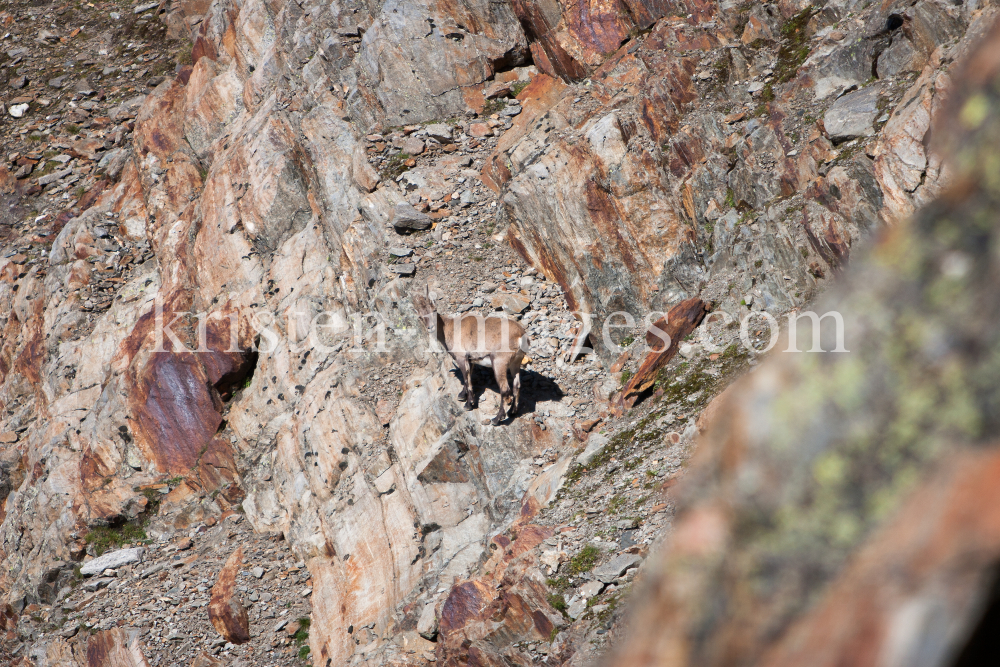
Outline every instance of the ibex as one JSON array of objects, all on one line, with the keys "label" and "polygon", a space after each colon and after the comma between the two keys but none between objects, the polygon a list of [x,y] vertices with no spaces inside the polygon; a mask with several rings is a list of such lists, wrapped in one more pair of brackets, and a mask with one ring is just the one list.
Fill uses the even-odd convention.
[{"label": "ibex", "polygon": [[[438,313],[431,299],[428,287],[423,295],[418,293],[413,298],[413,303],[432,336],[438,340],[454,359],[462,375],[464,387],[457,399],[465,401],[465,409],[470,410],[476,408],[472,383],[471,365],[492,367],[501,395],[499,412],[490,423],[496,425],[506,418],[504,403],[509,397],[512,403],[510,415],[516,415],[519,404],[520,382],[520,366],[529,348],[528,338],[524,329],[517,321],[503,316],[490,316],[485,318],[478,314],[457,315],[444,317]],[[512,377],[512,382],[508,382],[508,372]]]}]

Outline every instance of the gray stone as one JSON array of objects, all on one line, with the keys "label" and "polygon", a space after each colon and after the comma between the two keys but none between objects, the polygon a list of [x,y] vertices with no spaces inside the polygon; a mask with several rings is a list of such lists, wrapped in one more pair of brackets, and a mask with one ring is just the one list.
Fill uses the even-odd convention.
[{"label": "gray stone", "polygon": [[889,78],[908,71],[920,71],[919,55],[911,41],[901,34],[895,36],[892,43],[879,57],[877,64],[877,71],[880,79]]},{"label": "gray stone", "polygon": [[587,445],[584,451],[576,457],[576,462],[586,467],[590,465],[592,461],[603,448],[608,444],[609,440],[606,436],[599,434],[591,434],[587,441]]},{"label": "gray stone", "polygon": [[569,604],[567,611],[567,613],[571,618],[576,619],[586,611],[587,607],[587,601],[584,597],[579,597]]},{"label": "gray stone", "polygon": [[67,168],[65,169],[53,172],[39,178],[38,181],[39,185],[44,186],[64,178],[72,173],[72,168]]},{"label": "gray stone", "polygon": [[637,543],[638,530],[631,529],[623,531],[622,536],[621,534],[619,545],[622,550],[636,545]]},{"label": "gray stone", "polygon": [[265,572],[264,568],[260,566],[256,566],[251,570],[251,574],[257,579],[261,579]]},{"label": "gray stone", "polygon": [[400,247],[396,247],[394,248],[389,248],[389,255],[397,257],[408,257],[412,255],[414,251],[410,248]]},{"label": "gray stone", "polygon": [[518,115],[521,113],[522,107],[518,104],[508,104],[500,113],[501,116],[513,117]]},{"label": "gray stone", "polygon": [[102,572],[106,569],[115,569],[122,566],[140,562],[145,555],[146,549],[142,547],[135,547],[133,548],[123,549],[105,554],[83,564],[80,570],[81,574],[85,576],[90,576]]},{"label": "gray stone", "polygon": [[388,267],[391,272],[403,276],[410,276],[414,275],[416,269],[415,265],[406,263],[407,264],[393,264]]},{"label": "gray stone", "polygon": [[404,202],[400,202],[395,209],[392,224],[397,230],[401,229],[408,230],[423,230],[429,228],[432,224],[432,219],[427,215],[417,210],[412,206]]},{"label": "gray stone", "polygon": [[93,95],[95,91],[93,89],[90,85],[88,81],[84,80],[80,80],[75,83],[73,87],[74,91],[80,94],[87,96]]},{"label": "gray stone", "polygon": [[604,583],[594,580],[596,581],[590,581],[584,584],[580,588],[580,595],[584,598],[590,598],[600,594],[604,587]]},{"label": "gray stone", "polygon": [[12,105],[8,108],[8,112],[12,117],[19,118],[23,117],[28,110],[29,105],[26,103]]},{"label": "gray stone", "polygon": [[411,156],[414,156],[422,154],[425,148],[424,142],[414,137],[409,137],[404,140],[401,148],[402,152]]},{"label": "gray stone", "polygon": [[134,8],[133,13],[136,15],[140,14],[149,10],[157,8],[161,2],[150,2],[141,4]]},{"label": "gray stone", "polygon": [[635,519],[623,519],[616,521],[616,526],[620,529],[627,530],[637,528],[638,524]]},{"label": "gray stone", "polygon": [[12,89],[22,89],[27,86],[29,81],[26,76],[21,76],[12,80],[10,84],[9,84]]},{"label": "gray stone", "polygon": [[643,559],[639,556],[634,554],[622,554],[615,557],[609,562],[594,569],[592,573],[596,579],[606,584],[610,584],[628,569],[641,563]]},{"label": "gray stone", "polygon": [[417,631],[421,636],[430,641],[434,640],[438,632],[438,622],[434,602],[428,602],[424,607],[417,623]]},{"label": "gray stone", "polygon": [[49,80],[47,84],[48,86],[56,89],[60,89],[65,85],[67,76],[63,75],[64,76],[59,76]]},{"label": "gray stone", "polygon": [[107,587],[111,582],[115,581],[115,577],[101,577],[88,580],[84,585],[84,590],[88,592],[95,592]]},{"label": "gray stone", "polygon": [[872,65],[874,54],[874,40],[860,40],[837,48],[817,64],[815,73],[812,77],[815,83],[816,98],[823,98],[837,90],[841,90],[852,85],[857,85],[871,77]]},{"label": "gray stone", "polygon": [[449,143],[453,138],[451,126],[443,123],[435,123],[425,127],[428,136],[443,143]]},{"label": "gray stone", "polygon": [[840,142],[862,136],[867,136],[873,133],[873,123],[879,112],[877,107],[878,97],[878,90],[874,86],[845,95],[837,100],[824,116],[824,124],[828,135],[833,142]]}]

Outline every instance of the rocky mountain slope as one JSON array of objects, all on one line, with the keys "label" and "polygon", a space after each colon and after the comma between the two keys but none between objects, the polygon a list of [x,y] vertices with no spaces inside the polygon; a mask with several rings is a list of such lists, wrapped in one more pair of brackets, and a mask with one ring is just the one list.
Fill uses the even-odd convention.
[{"label": "rocky mountain slope", "polygon": [[[291,664],[583,664],[604,653],[642,560],[670,528],[674,501],[665,495],[689,457],[704,405],[757,359],[739,343],[740,328],[708,321],[662,371],[642,349],[646,324],[670,307],[778,315],[810,303],[848,264],[856,244],[934,198],[949,175],[929,143],[931,120],[946,99],[952,70],[993,22],[993,6],[934,2],[731,5],[690,2],[587,4],[186,0],[131,4],[0,3],[4,31],[4,208],[0,222],[0,554],[7,655],[26,664],[143,664]],[[429,285],[442,312],[502,310],[519,317],[533,339],[520,415],[494,428],[498,394],[481,373],[478,410],[463,412],[450,359],[429,343],[409,296]],[[146,551],[97,582],[76,569],[102,551],[142,543]],[[253,572],[273,561],[309,595],[263,583]],[[601,331],[616,310],[632,314],[632,324]],[[278,618],[310,618],[289,636]],[[766,346],[766,330],[754,326],[745,338]]]}]

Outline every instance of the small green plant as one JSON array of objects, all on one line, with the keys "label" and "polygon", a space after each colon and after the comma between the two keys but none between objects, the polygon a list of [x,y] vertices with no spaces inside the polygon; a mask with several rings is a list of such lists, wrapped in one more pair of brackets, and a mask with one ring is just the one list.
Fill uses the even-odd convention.
[{"label": "small green plant", "polygon": [[80,130],[79,126],[75,124],[67,124],[64,128],[68,134],[73,135],[79,134]]},{"label": "small green plant", "polygon": [[569,571],[573,574],[579,574],[590,570],[596,563],[601,554],[601,550],[593,545],[587,545],[575,556],[571,560],[569,564]]},{"label": "small green plant", "polygon": [[566,577],[560,577],[556,578],[551,578],[547,579],[546,584],[550,587],[560,592],[564,592],[569,589],[571,585]]},{"label": "small green plant", "polygon": [[298,654],[299,658],[303,660],[307,660],[309,655],[311,651],[310,647],[308,645],[304,645],[299,647]]},{"label": "small green plant", "polygon": [[490,99],[485,102],[481,116],[488,117],[493,114],[498,113],[506,107],[506,103],[499,99]]},{"label": "small green plant", "polygon": [[309,630],[311,623],[311,619],[307,617],[302,617],[298,619],[299,627],[293,635],[293,639],[297,644],[302,645],[308,640],[309,634]]},{"label": "small green plant", "polygon": [[563,595],[560,593],[555,593],[548,595],[547,600],[550,606],[561,613],[565,616],[568,606]]},{"label": "small green plant", "polygon": [[116,527],[112,526],[99,526],[92,529],[88,532],[85,538],[86,543],[92,545],[96,555],[100,556],[107,551],[127,543],[142,543],[148,540],[143,524],[133,520]]},{"label": "small green plant", "polygon": [[807,59],[810,51],[808,36],[806,28],[809,21],[818,10],[815,6],[810,5],[788,20],[780,29],[783,40],[778,52],[777,65],[775,69],[775,78],[778,83],[785,83],[793,79],[802,63]]},{"label": "small green plant", "polygon": [[608,514],[616,514],[627,502],[625,498],[619,495],[616,495],[609,501],[608,506]]},{"label": "small green plant", "polygon": [[624,370],[621,374],[620,380],[621,386],[626,385],[633,375],[632,371],[628,370]]},{"label": "small green plant", "polygon": [[412,156],[401,151],[391,156],[386,161],[380,173],[382,180],[394,180],[410,168],[404,163]]},{"label": "small green plant", "polygon": [[731,208],[735,208],[736,206],[735,194],[732,188],[727,188],[725,200],[725,205]]},{"label": "small green plant", "polygon": [[621,346],[627,347],[631,345],[635,340],[633,336],[627,336],[621,340]]},{"label": "small green plant", "polygon": [[511,86],[511,96],[516,97],[529,85],[530,81],[518,81]]}]

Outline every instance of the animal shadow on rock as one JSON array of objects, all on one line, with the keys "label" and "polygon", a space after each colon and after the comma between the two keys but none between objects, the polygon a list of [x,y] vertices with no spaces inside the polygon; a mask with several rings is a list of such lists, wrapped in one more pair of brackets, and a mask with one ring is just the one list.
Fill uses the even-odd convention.
[{"label": "animal shadow on rock", "polygon": [[[509,414],[500,424],[511,424],[516,416],[534,413],[538,403],[550,401],[561,401],[566,395],[553,378],[522,368],[520,397],[517,415]],[[478,406],[480,399],[487,389],[500,395],[500,389],[497,383],[492,369],[486,367],[472,366],[473,404]],[[461,382],[463,378],[457,367],[450,370]],[[514,379],[508,377],[510,383]]]}]

